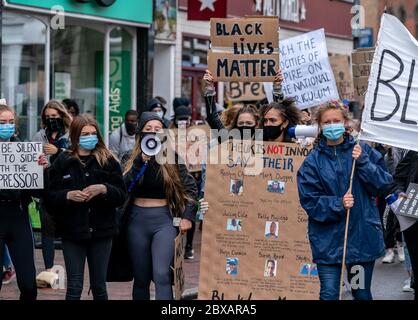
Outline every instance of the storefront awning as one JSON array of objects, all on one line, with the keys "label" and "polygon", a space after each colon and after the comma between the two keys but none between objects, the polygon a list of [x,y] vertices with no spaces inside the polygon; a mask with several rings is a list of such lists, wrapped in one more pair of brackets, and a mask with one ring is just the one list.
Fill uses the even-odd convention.
[{"label": "storefront awning", "polygon": [[77,0],[4,0],[4,6],[7,8],[19,9],[48,14],[56,14],[57,10],[64,10],[66,16],[84,19],[94,20],[133,26],[145,27],[149,27],[153,20],[153,0],[114,0],[113,4],[106,6],[105,3],[112,3],[112,1],[98,0],[83,1]]}]

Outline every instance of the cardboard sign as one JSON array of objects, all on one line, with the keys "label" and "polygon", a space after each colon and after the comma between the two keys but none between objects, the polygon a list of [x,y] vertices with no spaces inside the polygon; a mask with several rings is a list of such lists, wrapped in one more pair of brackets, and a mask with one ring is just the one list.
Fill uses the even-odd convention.
[{"label": "cardboard sign", "polygon": [[375,50],[374,48],[361,48],[355,50],[352,54],[352,69],[353,73],[354,93],[354,99],[360,103],[361,107],[363,107],[368,86],[368,82],[371,70],[371,65],[373,58]]},{"label": "cardboard sign", "polygon": [[43,167],[38,164],[38,160],[43,151],[42,142],[0,142],[0,189],[43,189],[44,185],[43,172]]},{"label": "cardboard sign", "polygon": [[331,66],[333,70],[336,83],[339,94],[341,100],[345,99],[350,100],[354,100],[354,90],[353,81],[350,70],[349,57],[348,55],[334,55],[329,58]]},{"label": "cardboard sign", "polygon": [[206,125],[198,125],[192,126],[188,128],[184,131],[177,129],[172,129],[173,136],[172,137],[176,150],[179,156],[184,160],[189,172],[198,172],[202,170],[202,165],[206,160],[206,151],[209,140],[210,134],[210,126]]},{"label": "cardboard sign", "polygon": [[225,91],[229,101],[235,102],[246,101],[260,101],[266,97],[263,84],[255,82],[238,82],[233,81],[233,82],[225,82],[226,89]]},{"label": "cardboard sign", "polygon": [[[248,157],[244,154],[231,155],[233,150],[245,150],[246,146],[241,142],[228,142],[229,156],[229,163],[222,165],[208,165],[205,196],[211,206],[205,217],[202,240],[201,263],[199,285],[199,299],[219,300],[298,299],[319,299],[319,282],[316,265],[312,263],[312,257],[307,234],[307,226],[308,216],[299,203],[296,176],[298,169],[310,151],[296,144],[274,143],[265,143],[260,149],[250,145],[251,154],[260,154],[262,170],[255,174],[245,173]],[[213,147],[210,152],[216,152]]]},{"label": "cardboard sign", "polygon": [[[338,100],[339,96],[333,72],[329,60],[324,29],[314,31],[284,40],[280,41],[280,64],[283,71],[284,78],[283,85],[283,92],[285,97],[293,97],[296,101],[296,106],[300,109],[304,109],[318,106],[330,100]],[[272,83],[264,83],[266,92],[272,92]],[[269,101],[273,101],[272,96],[268,96]]]},{"label": "cardboard sign", "polygon": [[185,277],[183,268],[184,256],[184,237],[182,233],[178,233],[180,234],[174,239],[175,243],[174,266],[174,274],[175,300],[180,300],[184,291],[185,281]]},{"label": "cardboard sign", "polygon": [[211,49],[208,53],[208,66],[216,81],[273,81],[279,64],[278,37],[279,22],[277,17],[248,17],[244,18],[220,19],[211,19]]},{"label": "cardboard sign", "polygon": [[418,79],[416,75],[417,71],[418,42],[409,32],[403,24],[394,16],[387,14],[383,14],[376,49],[371,69],[368,88],[362,118],[362,139],[379,143],[385,144],[404,149],[418,151],[418,94]]}]

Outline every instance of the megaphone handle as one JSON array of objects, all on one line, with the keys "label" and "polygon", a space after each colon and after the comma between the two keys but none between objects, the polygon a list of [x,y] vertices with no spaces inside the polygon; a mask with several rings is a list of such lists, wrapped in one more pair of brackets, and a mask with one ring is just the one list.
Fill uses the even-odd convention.
[{"label": "megaphone handle", "polygon": [[148,161],[145,161],[144,165],[142,167],[138,173],[135,177],[135,178],[132,182],[128,189],[128,193],[131,193],[132,190],[139,181],[144,174],[146,169],[148,165]]}]

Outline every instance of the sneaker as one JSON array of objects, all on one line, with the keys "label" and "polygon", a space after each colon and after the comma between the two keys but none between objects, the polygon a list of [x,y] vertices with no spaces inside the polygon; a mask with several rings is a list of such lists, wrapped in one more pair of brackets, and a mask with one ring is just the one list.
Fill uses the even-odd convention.
[{"label": "sneaker", "polygon": [[184,258],[190,260],[194,259],[194,250],[190,248],[186,248],[185,254]]},{"label": "sneaker", "polygon": [[6,285],[11,283],[14,278],[15,278],[16,274],[14,270],[15,269],[7,269],[7,270],[3,272],[3,279],[2,284]]},{"label": "sneaker", "polygon": [[404,262],[405,260],[405,255],[403,246],[398,246],[397,251],[398,258],[399,262]]},{"label": "sneaker", "polygon": [[387,249],[385,256],[382,260],[382,263],[387,264],[389,264],[394,263],[395,259],[395,254],[393,249]]},{"label": "sneaker", "polygon": [[403,288],[402,289],[403,292],[414,292],[414,290],[411,286],[411,279],[409,279],[405,281],[405,284]]}]

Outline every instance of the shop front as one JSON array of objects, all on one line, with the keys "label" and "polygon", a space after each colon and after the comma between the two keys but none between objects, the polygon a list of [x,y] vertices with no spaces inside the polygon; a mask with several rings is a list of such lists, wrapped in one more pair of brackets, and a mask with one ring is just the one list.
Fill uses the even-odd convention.
[{"label": "shop front", "polygon": [[147,65],[147,51],[140,47],[148,42],[148,29],[152,21],[153,0],[82,0],[3,0],[2,16],[1,81],[1,97],[6,99],[9,105],[15,109],[19,119],[19,135],[22,140],[28,140],[39,130],[41,109],[49,99],[62,100],[68,98],[76,100],[80,107],[82,113],[90,114],[96,118],[107,141],[110,132],[119,127],[127,110],[137,108],[138,96],[146,86],[146,80],[138,75],[138,66]]}]

